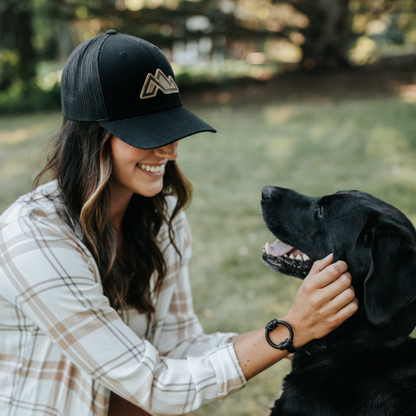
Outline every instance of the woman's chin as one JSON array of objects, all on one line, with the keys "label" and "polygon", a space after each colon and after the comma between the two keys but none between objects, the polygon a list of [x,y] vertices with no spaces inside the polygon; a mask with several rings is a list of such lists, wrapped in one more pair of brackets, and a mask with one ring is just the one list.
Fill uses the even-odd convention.
[{"label": "woman's chin", "polygon": [[136,190],[136,193],[145,197],[152,197],[158,194],[162,191],[163,187],[163,180],[162,183],[160,185],[143,188],[141,186],[141,188]]}]

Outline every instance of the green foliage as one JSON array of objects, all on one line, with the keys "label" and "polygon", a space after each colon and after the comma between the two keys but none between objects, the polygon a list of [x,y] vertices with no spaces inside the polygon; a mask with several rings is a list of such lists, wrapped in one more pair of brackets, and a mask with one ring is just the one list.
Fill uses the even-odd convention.
[{"label": "green foliage", "polygon": [[[41,101],[37,107],[33,102],[18,105],[16,101],[21,80],[25,84],[34,77],[34,68],[44,61],[54,61],[63,63],[72,51],[80,42],[102,33],[111,28],[147,39],[159,46],[170,54],[174,45],[180,43],[185,47],[192,40],[194,48],[204,49],[202,61],[178,74],[179,84],[195,84],[208,81],[222,82],[238,75],[244,77],[250,71],[249,76],[265,79],[286,68],[298,68],[303,55],[303,67],[308,70],[323,68],[337,69],[347,64],[346,59],[357,65],[372,63],[379,57],[413,53],[416,40],[416,25],[415,0],[396,2],[384,0],[350,0],[346,2],[335,0],[330,5],[335,11],[341,5],[350,5],[335,23],[327,22],[331,28],[337,28],[336,33],[328,32],[324,27],[324,17],[334,15],[321,9],[329,6],[326,1],[240,0],[201,0],[197,1],[181,0],[65,0],[59,1],[37,0],[1,0],[0,8],[0,92],[8,89],[17,81],[17,86],[0,98],[2,104],[10,99],[11,103],[1,107],[0,111],[32,109],[46,109],[48,101],[54,108],[55,102],[51,93],[35,92]],[[196,17],[207,25],[189,24],[190,20]],[[211,46],[201,46],[207,39],[211,42]],[[319,58],[320,51],[324,51],[327,56]],[[199,70],[203,67],[208,67],[210,72]],[[344,33],[337,41],[337,32]],[[317,64],[322,58],[322,65]]]},{"label": "green foliage", "polygon": [[46,91],[41,88],[33,81],[29,83],[25,83],[21,81],[16,81],[6,90],[0,93],[0,114],[19,112],[29,112],[56,109],[60,107],[60,86],[56,82],[50,90]]},{"label": "green foliage", "polygon": [[13,83],[13,82],[17,81],[17,76],[16,69],[20,64],[20,58],[17,52],[12,50],[6,49],[2,49],[4,50],[0,50],[0,91],[3,91],[10,87]]},{"label": "green foliage", "polygon": [[1,3],[0,12],[0,52],[2,56],[2,60],[0,70],[4,68],[6,72],[2,78],[2,85],[0,85],[0,91],[9,87],[13,82],[20,81],[26,83],[32,80],[35,75],[36,56],[36,52],[32,43],[33,30],[32,29],[32,7],[31,0],[5,0]]},{"label": "green foliage", "polygon": [[59,23],[56,19],[58,4],[55,2],[51,2],[47,0],[33,0],[33,13],[32,17],[33,21],[34,35],[32,41],[36,51],[38,62],[44,60],[51,61],[59,58],[58,53],[59,36],[63,36],[58,31]]}]

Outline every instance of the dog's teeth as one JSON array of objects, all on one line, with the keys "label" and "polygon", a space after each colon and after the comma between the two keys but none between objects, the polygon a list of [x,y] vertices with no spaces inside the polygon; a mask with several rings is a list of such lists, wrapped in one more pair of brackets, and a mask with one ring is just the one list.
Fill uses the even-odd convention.
[{"label": "dog's teeth", "polygon": [[299,253],[296,257],[296,260],[302,260],[302,258]]},{"label": "dog's teeth", "polygon": [[288,257],[288,254],[284,254],[284,257]]},{"label": "dog's teeth", "polygon": [[291,259],[295,259],[295,258],[291,253],[289,257]]},{"label": "dog's teeth", "polygon": [[269,245],[270,244],[266,242],[265,247],[265,251],[267,255],[270,255]]},{"label": "dog's teeth", "polygon": [[309,256],[308,256],[305,254],[303,254],[303,258],[306,262],[306,260],[310,260]]}]

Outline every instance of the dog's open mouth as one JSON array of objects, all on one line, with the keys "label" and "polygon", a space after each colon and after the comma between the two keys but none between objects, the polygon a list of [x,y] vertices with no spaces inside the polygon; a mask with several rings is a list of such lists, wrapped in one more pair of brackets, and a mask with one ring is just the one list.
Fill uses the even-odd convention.
[{"label": "dog's open mouth", "polygon": [[278,240],[271,244],[267,243],[263,247],[263,254],[262,258],[265,263],[274,270],[275,270],[281,273],[303,278],[309,273],[313,263],[309,257],[309,256],[297,249]]}]

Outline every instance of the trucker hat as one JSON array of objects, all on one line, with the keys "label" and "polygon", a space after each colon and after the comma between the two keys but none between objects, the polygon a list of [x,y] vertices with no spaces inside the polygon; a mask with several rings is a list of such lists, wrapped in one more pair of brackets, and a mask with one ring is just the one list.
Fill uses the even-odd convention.
[{"label": "trucker hat", "polygon": [[61,82],[61,96],[63,117],[72,120],[97,122],[109,132],[130,145],[144,149],[150,149],[160,147],[196,133],[207,131],[214,132],[217,131],[183,106],[173,71],[164,54],[154,45],[140,38],[119,33],[115,30],[108,30],[106,33],[83,42],[70,55],[64,67]]}]

